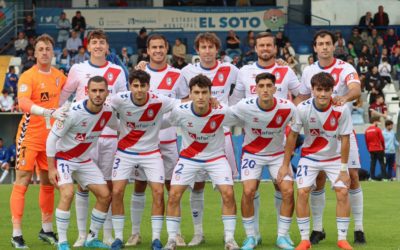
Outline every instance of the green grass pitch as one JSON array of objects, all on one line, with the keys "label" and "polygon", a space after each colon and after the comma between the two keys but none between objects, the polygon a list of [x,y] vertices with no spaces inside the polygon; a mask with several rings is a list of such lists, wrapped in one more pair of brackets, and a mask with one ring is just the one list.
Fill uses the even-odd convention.
[{"label": "green grass pitch", "polygon": [[[364,197],[364,230],[366,234],[367,245],[360,247],[355,245],[355,249],[400,249],[400,182],[362,182]],[[206,243],[200,247],[190,249],[223,249],[222,239],[223,235],[223,227],[221,219],[221,204],[218,192],[213,191],[211,185],[207,183],[205,194],[204,230]],[[38,206],[38,185],[31,185],[26,195],[23,229],[24,237],[30,249],[56,249],[38,240],[37,236],[40,229],[40,210]],[[276,238],[276,217],[273,202],[273,189],[271,181],[260,184],[261,202],[261,229],[263,244],[256,249],[277,249],[274,245]],[[9,207],[9,197],[12,189],[12,185],[0,185],[0,249],[11,249],[10,240],[12,231]],[[334,192],[329,189],[327,184],[327,200],[324,215],[324,227],[328,237],[318,245],[312,249],[337,249],[336,244],[337,237],[335,215],[335,199]],[[150,213],[151,201],[150,191],[147,191],[146,205],[141,229],[143,243],[134,249],[150,249],[151,233]],[[189,193],[186,192],[182,202],[182,232],[187,243],[190,241],[193,234],[193,228],[191,220],[189,200]],[[236,239],[240,246],[245,237],[240,217],[240,200],[242,188],[238,182],[235,186],[235,194],[238,207],[238,217],[236,231]],[[129,237],[131,229],[129,213],[129,206],[132,187],[131,185],[125,194],[125,207],[127,212],[124,235],[125,240]],[[72,208],[71,221],[68,235],[71,246],[77,237],[77,231],[74,206]],[[298,244],[300,237],[295,218],[291,228],[291,236],[294,242]],[[351,223],[348,238],[349,242],[353,243],[353,223]],[[165,245],[167,236],[165,223],[162,235],[162,241]],[[91,194],[91,205],[94,200]]]}]

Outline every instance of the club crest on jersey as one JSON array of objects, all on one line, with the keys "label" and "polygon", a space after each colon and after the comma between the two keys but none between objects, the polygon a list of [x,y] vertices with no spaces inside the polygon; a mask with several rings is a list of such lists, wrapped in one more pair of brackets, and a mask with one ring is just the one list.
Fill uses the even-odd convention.
[{"label": "club crest on jersey", "polygon": [[335,127],[337,120],[336,122],[336,118],[332,117],[331,117],[330,121],[330,125],[333,127]]},{"label": "club crest on jersey", "polygon": [[276,71],[275,76],[277,82],[281,77],[280,73],[278,72],[277,73]]},{"label": "club crest on jersey", "polygon": [[166,83],[169,87],[170,85],[171,87],[172,81],[171,77],[167,77],[166,79]]},{"label": "club crest on jersey", "polygon": [[148,117],[151,118],[154,116],[154,111],[151,109],[150,108],[147,112]]},{"label": "club crest on jersey", "polygon": [[100,122],[100,126],[103,128],[105,125],[105,119],[103,118]]},{"label": "club crest on jersey", "polygon": [[108,72],[107,75],[107,79],[108,81],[112,81],[114,78],[114,74],[112,72]]},{"label": "club crest on jersey", "polygon": [[56,128],[61,130],[62,129],[64,128],[64,125],[62,121],[58,120],[56,122]]},{"label": "club crest on jersey", "polygon": [[210,124],[210,128],[213,130],[216,128],[217,124],[215,121],[211,121]]},{"label": "club crest on jersey", "polygon": [[221,83],[222,82],[224,81],[224,77],[223,73],[219,73],[218,75],[218,79]]},{"label": "club crest on jersey", "polygon": [[331,73],[332,76],[335,82],[339,81],[338,80],[338,76],[337,73]]},{"label": "club crest on jersey", "polygon": [[77,133],[75,139],[75,140],[80,141],[80,142],[85,141],[86,137],[86,133]]},{"label": "club crest on jersey", "polygon": [[22,93],[27,91],[28,89],[28,85],[26,84],[21,84],[19,87],[19,92],[21,92]]},{"label": "club crest on jersey", "polygon": [[[40,85],[40,88],[44,89],[45,87],[45,83],[42,82]],[[57,86],[58,86],[58,85],[57,84]]]},{"label": "club crest on jersey", "polygon": [[281,124],[283,119],[282,120],[282,116],[279,115],[278,117],[277,115],[276,122],[279,126]]}]

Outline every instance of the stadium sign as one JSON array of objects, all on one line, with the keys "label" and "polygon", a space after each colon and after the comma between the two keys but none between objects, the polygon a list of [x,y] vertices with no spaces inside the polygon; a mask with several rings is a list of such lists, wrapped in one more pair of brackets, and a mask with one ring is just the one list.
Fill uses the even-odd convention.
[{"label": "stadium sign", "polygon": [[[82,14],[85,18],[88,25],[93,28],[98,28],[114,30],[117,29],[139,29],[143,27],[150,29],[178,29],[186,31],[224,31],[232,29],[236,31],[246,31],[250,30],[259,31],[263,31],[267,29],[277,30],[285,25],[286,21],[286,16],[282,9],[278,8],[262,8],[258,7],[230,8],[219,8],[200,7],[196,8],[156,8],[134,9],[81,9]],[[49,16],[50,12],[41,12],[44,16],[39,17],[39,24],[49,24],[57,21],[58,15],[53,17]],[[68,17],[71,18],[75,15],[76,9],[64,9]]]}]

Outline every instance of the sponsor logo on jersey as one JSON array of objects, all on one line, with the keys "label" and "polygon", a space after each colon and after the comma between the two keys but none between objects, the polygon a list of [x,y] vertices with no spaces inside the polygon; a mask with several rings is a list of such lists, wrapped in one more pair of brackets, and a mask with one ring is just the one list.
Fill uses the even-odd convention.
[{"label": "sponsor logo on jersey", "polygon": [[320,136],[320,132],[319,129],[310,129],[310,134],[313,136]]},{"label": "sponsor logo on jersey", "polygon": [[193,127],[193,123],[192,122],[188,122],[187,127]]},{"label": "sponsor logo on jersey", "polygon": [[49,101],[49,93],[47,92],[43,92],[40,94],[41,98],[40,97],[41,102],[44,102]]},{"label": "sponsor logo on jersey", "polygon": [[132,116],[132,112],[128,111],[126,112],[126,116]]},{"label": "sponsor logo on jersey", "polygon": [[255,85],[251,85],[250,88],[250,93],[252,94],[256,94],[256,86]]},{"label": "sponsor logo on jersey", "polygon": [[195,140],[196,140],[196,134],[188,132],[190,137]]},{"label": "sponsor logo on jersey", "polygon": [[135,123],[131,122],[127,122],[127,127],[131,128],[132,129],[136,128],[135,127]]},{"label": "sponsor logo on jersey", "polygon": [[253,128],[252,127],[252,132],[254,135],[261,136],[262,132],[261,129]]},{"label": "sponsor logo on jersey", "polygon": [[75,137],[75,140],[82,142],[85,141],[86,137],[86,133],[77,133]]}]

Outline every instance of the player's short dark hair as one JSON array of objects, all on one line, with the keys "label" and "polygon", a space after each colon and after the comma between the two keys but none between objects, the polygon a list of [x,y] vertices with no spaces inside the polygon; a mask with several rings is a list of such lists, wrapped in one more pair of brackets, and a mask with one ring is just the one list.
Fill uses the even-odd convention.
[{"label": "player's short dark hair", "polygon": [[276,45],[276,39],[274,35],[270,32],[261,32],[257,34],[254,39],[255,39],[255,45],[257,45],[257,40],[265,37],[268,37],[273,39],[273,43],[275,47]]},{"label": "player's short dark hair", "polygon": [[36,38],[34,43],[34,47],[36,47],[37,43],[42,42],[46,43],[44,44],[48,44],[50,43],[54,49],[55,42],[54,44],[54,40],[50,35],[46,34],[43,34],[41,35]]},{"label": "player's short dark hair", "polygon": [[147,48],[149,48],[150,42],[151,40],[155,40],[160,39],[164,41],[166,47],[167,49],[169,45],[167,40],[165,36],[161,34],[150,34],[152,35],[148,36],[147,41]]},{"label": "player's short dark hair", "polygon": [[380,120],[380,116],[374,115],[372,115],[370,119],[370,123],[379,122]]},{"label": "player's short dark hair", "polygon": [[328,73],[324,72],[320,72],[320,73],[314,75],[311,79],[311,84],[312,88],[319,87],[321,87],[325,89],[333,89],[335,82],[334,78]]},{"label": "player's short dark hair", "polygon": [[9,66],[9,71],[14,70],[15,70],[15,67],[13,66]]},{"label": "player's short dark hair", "polygon": [[256,85],[258,84],[260,80],[264,80],[268,79],[272,81],[273,85],[274,83],[275,85],[276,79],[275,75],[274,75],[270,73],[264,72],[266,73],[261,73],[257,75],[255,81],[256,81]]},{"label": "player's short dark hair", "polygon": [[208,88],[211,92],[212,83],[210,79],[206,76],[202,74],[200,74],[194,77],[190,80],[189,85],[190,91],[192,91],[192,88],[195,86],[197,86],[201,88]]},{"label": "player's short dark hair", "polygon": [[91,77],[88,81],[88,82],[87,86],[89,90],[90,88],[91,82],[94,82],[99,83],[104,82],[106,86],[106,89],[108,89],[108,83],[107,79],[102,76],[93,76],[95,77]]},{"label": "player's short dark hair", "polygon": [[322,37],[322,38],[326,36],[330,36],[332,41],[332,44],[335,44],[336,40],[336,38],[334,34],[330,31],[326,30],[321,30],[317,31],[314,35],[313,40],[313,45],[316,46],[316,41],[318,37]]},{"label": "player's short dark hair", "polygon": [[146,72],[142,70],[132,70],[129,75],[129,84],[133,84],[131,83],[135,80],[137,80],[141,83],[144,83],[149,84],[150,82],[150,75]]},{"label": "player's short dark hair", "polygon": [[386,120],[385,123],[385,127],[387,127],[394,124],[393,121],[389,120]]},{"label": "player's short dark hair", "polygon": [[108,44],[108,39],[106,33],[105,34],[104,30],[100,29],[96,29],[92,31],[87,35],[87,41],[89,44],[91,40],[96,38],[97,39],[105,39]]},{"label": "player's short dark hair", "polygon": [[208,32],[204,32],[206,33],[201,33],[196,36],[194,43],[195,49],[198,50],[200,42],[205,41],[207,41],[215,45],[218,51],[221,47],[221,42],[217,35],[214,33]]}]

